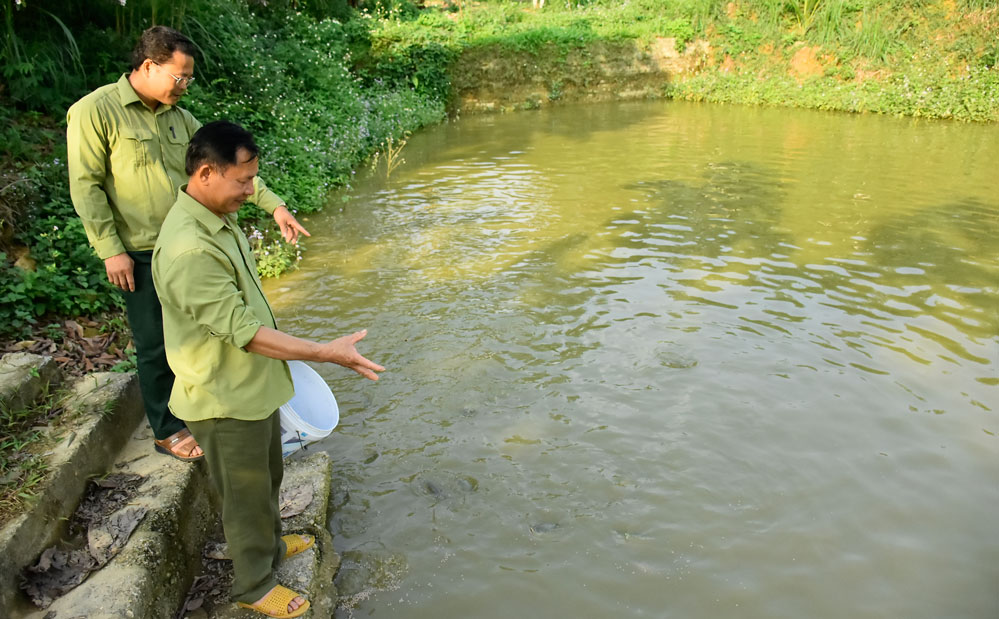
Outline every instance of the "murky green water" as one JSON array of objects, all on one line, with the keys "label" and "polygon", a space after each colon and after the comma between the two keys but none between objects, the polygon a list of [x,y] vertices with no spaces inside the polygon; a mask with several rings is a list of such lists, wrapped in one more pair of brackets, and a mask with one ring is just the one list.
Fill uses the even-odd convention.
[{"label": "murky green water", "polygon": [[464,119],[413,136],[392,176],[360,174],[348,202],[308,221],[314,235],[301,271],[267,285],[283,328],[318,340],[369,327],[362,351],[389,368],[377,385],[325,366],[341,405],[341,426],[323,445],[333,456],[342,484],[331,526],[345,561],[338,582],[347,599],[338,616],[419,618],[470,617],[996,618],[999,605],[999,127],[818,113],[670,103],[589,106]]}]

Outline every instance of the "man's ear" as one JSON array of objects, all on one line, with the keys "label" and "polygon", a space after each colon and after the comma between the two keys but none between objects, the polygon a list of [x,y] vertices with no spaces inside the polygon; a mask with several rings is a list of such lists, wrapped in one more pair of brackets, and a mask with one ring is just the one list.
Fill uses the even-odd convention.
[{"label": "man's ear", "polygon": [[211,177],[214,170],[212,166],[206,163],[200,166],[195,172],[195,176],[199,181],[203,185],[208,183]]}]

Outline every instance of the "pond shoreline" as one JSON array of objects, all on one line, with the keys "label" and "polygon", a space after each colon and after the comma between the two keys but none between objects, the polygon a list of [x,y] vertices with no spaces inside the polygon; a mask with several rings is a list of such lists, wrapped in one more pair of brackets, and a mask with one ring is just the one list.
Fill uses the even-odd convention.
[{"label": "pond shoreline", "polygon": [[659,37],[651,42],[599,40],[567,50],[551,43],[535,51],[513,50],[501,44],[468,47],[460,53],[450,68],[452,92],[449,105],[451,115],[528,110],[566,103],[594,103],[625,100],[660,99],[810,109],[986,123],[999,122],[999,68],[972,71],[953,80],[941,81],[903,71],[894,74],[884,70],[852,71],[845,80],[835,57],[800,40],[785,49],[739,61],[702,38],[683,45],[674,37]]},{"label": "pond shoreline", "polygon": [[676,38],[659,38],[652,45],[644,46],[632,41],[599,41],[560,54],[555,46],[539,54],[522,51],[511,51],[499,46],[472,47],[464,51],[451,67],[452,83],[451,108],[456,113],[499,112],[535,109],[561,103],[596,103],[619,100],[656,99],[669,97],[670,82],[698,72],[710,62],[711,48],[707,41],[694,42],[681,52],[677,50]]}]

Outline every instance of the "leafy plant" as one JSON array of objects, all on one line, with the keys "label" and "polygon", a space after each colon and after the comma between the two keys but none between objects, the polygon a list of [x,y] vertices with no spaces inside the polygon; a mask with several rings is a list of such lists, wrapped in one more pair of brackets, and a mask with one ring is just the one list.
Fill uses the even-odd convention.
[{"label": "leafy plant", "polygon": [[83,228],[70,203],[63,159],[57,157],[47,163],[38,164],[24,172],[21,179],[31,197],[41,202],[36,209],[16,208],[14,226],[20,238],[30,241],[29,256],[36,266],[33,271],[12,265],[9,253],[4,252],[0,261],[0,336],[23,334],[42,317],[48,315],[64,316],[93,315],[119,306],[120,299],[106,279],[103,266],[90,249]]},{"label": "leafy plant", "polygon": [[302,258],[303,250],[302,245],[289,245],[282,242],[279,233],[272,228],[261,230],[252,225],[248,226],[250,230],[247,236],[257,264],[258,273],[262,277],[274,277],[280,274],[293,269]]},{"label": "leafy plant", "polygon": [[385,177],[389,178],[394,170],[405,161],[400,155],[401,152],[407,143],[408,133],[397,140],[390,136],[384,141],[380,150],[375,153],[371,163],[372,171],[376,169],[380,160],[385,160]]}]

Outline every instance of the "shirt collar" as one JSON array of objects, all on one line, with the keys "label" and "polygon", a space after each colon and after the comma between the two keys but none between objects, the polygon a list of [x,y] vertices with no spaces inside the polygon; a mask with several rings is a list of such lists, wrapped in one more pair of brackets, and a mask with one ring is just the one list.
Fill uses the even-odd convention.
[{"label": "shirt collar", "polygon": [[173,208],[181,208],[195,219],[212,234],[216,234],[224,227],[232,228],[234,215],[227,215],[221,218],[214,214],[210,210],[188,194],[186,192],[188,184],[183,184],[178,191],[178,196]]},{"label": "shirt collar", "polygon": [[[133,104],[137,104],[146,107],[132,86],[129,80],[129,73],[124,73],[117,83],[117,87],[122,106],[126,107]],[[169,104],[160,103],[153,114],[159,114],[172,108],[173,106]]]}]

